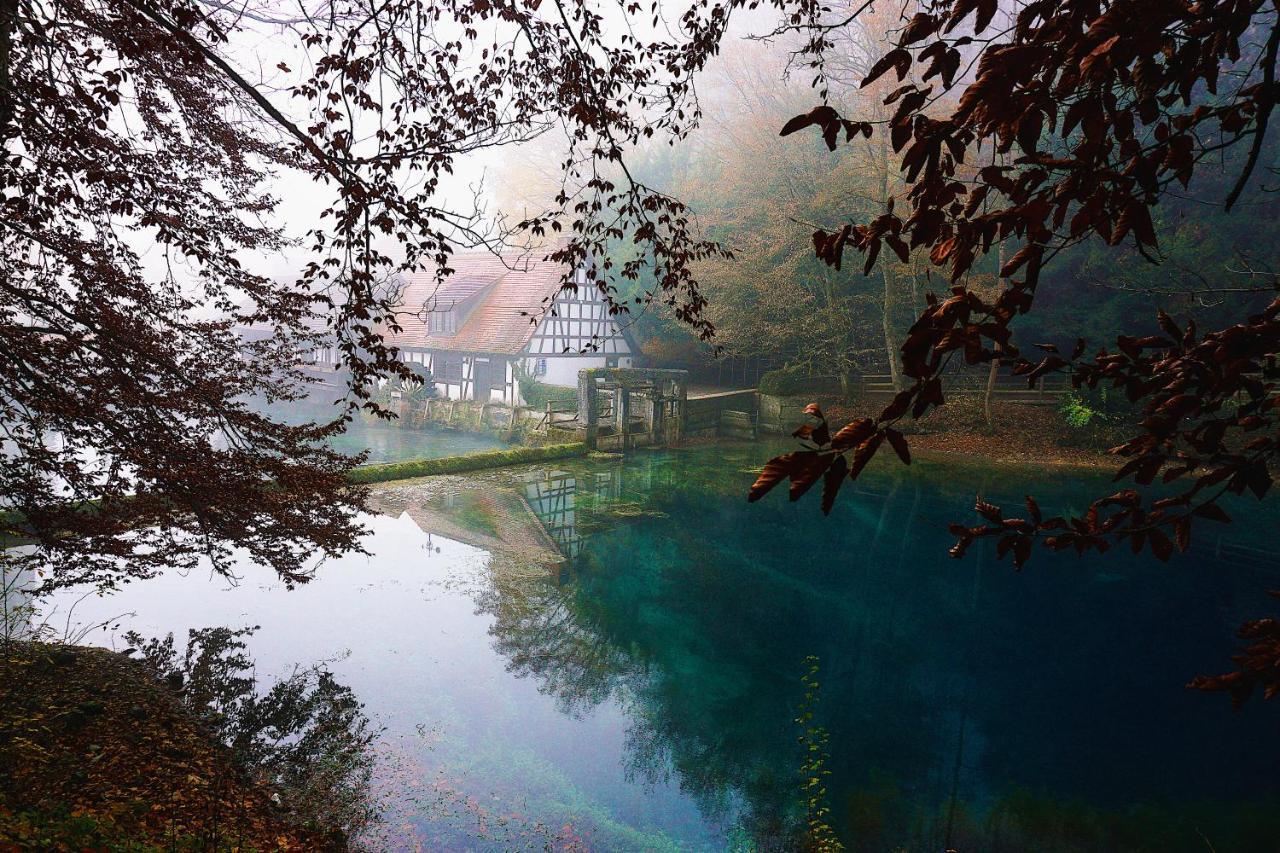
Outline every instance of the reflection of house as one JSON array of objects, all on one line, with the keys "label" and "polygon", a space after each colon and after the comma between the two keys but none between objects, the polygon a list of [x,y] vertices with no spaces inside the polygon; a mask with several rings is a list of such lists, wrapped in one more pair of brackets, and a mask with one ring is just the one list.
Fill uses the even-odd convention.
[{"label": "reflection of house", "polygon": [[547,533],[556,544],[561,553],[571,559],[577,557],[581,549],[581,539],[577,532],[576,503],[577,479],[562,472],[547,472],[544,478],[531,480],[525,484],[525,499]]},{"label": "reflection of house", "polygon": [[429,488],[406,486],[378,491],[369,504],[377,512],[397,518],[406,515],[425,533],[437,535],[497,554],[505,554],[527,562],[543,564],[560,563],[563,558],[558,547],[522,495],[511,489],[491,486],[463,489],[456,492],[435,493]]},{"label": "reflection of house", "polygon": [[578,371],[583,368],[630,366],[635,347],[628,333],[609,315],[607,302],[581,269],[576,275],[577,291],[558,294],[564,267],[515,255],[498,257],[486,252],[454,255],[449,263],[454,272],[438,285],[433,272],[423,272],[405,282],[398,319],[401,331],[387,333],[388,342],[399,348],[403,361],[422,365],[433,375],[439,394],[452,398],[521,404],[516,374],[517,368],[546,385],[576,387]]}]

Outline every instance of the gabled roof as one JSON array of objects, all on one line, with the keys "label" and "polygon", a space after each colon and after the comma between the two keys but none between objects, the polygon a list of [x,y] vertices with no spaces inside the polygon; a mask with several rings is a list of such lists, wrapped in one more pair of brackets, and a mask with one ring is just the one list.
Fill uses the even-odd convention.
[{"label": "gabled roof", "polygon": [[[386,333],[387,342],[402,348],[416,348],[515,355],[523,351],[532,337],[540,313],[559,288],[564,271],[563,265],[540,261],[540,254],[509,254],[499,257],[487,252],[453,254],[449,264],[455,273],[438,285],[432,269],[407,278],[401,302],[404,311],[396,318],[402,329],[399,333]],[[428,313],[429,309],[447,310],[473,298],[479,300],[454,334],[431,334]]]}]

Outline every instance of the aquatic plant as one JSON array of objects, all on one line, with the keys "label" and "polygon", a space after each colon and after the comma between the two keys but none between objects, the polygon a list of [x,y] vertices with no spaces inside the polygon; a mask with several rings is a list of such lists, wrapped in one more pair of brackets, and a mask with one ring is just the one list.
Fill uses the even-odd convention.
[{"label": "aquatic plant", "polygon": [[798,739],[803,751],[803,760],[800,768],[801,782],[800,787],[806,814],[803,849],[817,853],[836,853],[845,849],[830,824],[831,813],[825,779],[832,774],[826,765],[830,758],[827,749],[829,735],[825,728],[814,723],[814,711],[819,700],[821,686],[818,677],[820,669],[819,658],[810,654],[805,660],[806,671],[800,680],[805,690],[794,721],[802,729]]}]

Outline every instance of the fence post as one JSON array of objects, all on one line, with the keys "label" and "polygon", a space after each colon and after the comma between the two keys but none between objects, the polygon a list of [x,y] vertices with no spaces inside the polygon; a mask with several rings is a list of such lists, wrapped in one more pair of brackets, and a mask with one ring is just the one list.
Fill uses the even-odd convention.
[{"label": "fence post", "polygon": [[589,450],[596,450],[598,429],[597,422],[597,391],[596,384],[593,378],[580,379],[580,397],[585,408],[585,413],[580,413],[581,418],[584,414],[586,419],[585,440],[586,445]]},{"label": "fence post", "polygon": [[615,392],[616,421],[621,440],[621,450],[625,453],[631,451],[631,440],[629,427],[630,413],[630,389],[621,383]]}]

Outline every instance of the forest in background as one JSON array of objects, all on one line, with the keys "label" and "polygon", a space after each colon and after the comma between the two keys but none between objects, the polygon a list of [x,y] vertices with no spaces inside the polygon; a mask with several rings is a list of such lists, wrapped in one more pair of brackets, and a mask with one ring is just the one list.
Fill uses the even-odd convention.
[{"label": "forest in background", "polygon": [[[945,294],[952,284],[920,247],[904,260],[886,250],[868,274],[855,264],[835,269],[814,255],[813,231],[831,230],[847,219],[870,220],[909,190],[884,132],[829,149],[818,133],[780,137],[780,128],[813,105],[815,94],[806,69],[793,63],[799,46],[780,37],[740,40],[711,66],[700,84],[701,126],[678,145],[656,138],[642,144],[628,165],[635,180],[687,203],[703,236],[723,244],[734,255],[695,264],[717,334],[709,344],[673,316],[650,275],[622,284],[617,296],[631,307],[630,325],[648,362],[656,366],[709,366],[718,355],[804,376],[891,374],[899,386],[899,347],[930,293]],[[1243,198],[1229,215],[1221,207],[1239,171],[1244,152],[1229,148],[1199,167],[1189,187],[1167,193],[1152,211],[1160,249],[1144,256],[1132,245],[1109,246],[1096,236],[1064,251],[1044,267],[1034,310],[1014,323],[1014,342],[1021,348],[1048,341],[1067,348],[1083,337],[1092,351],[1114,345],[1117,335],[1155,329],[1156,310],[1215,329],[1264,306],[1275,296],[1274,275],[1280,268],[1280,194],[1263,189]],[[869,10],[832,36],[838,45],[825,66],[830,102],[842,116],[884,124],[894,112],[884,99],[900,84],[888,75],[865,87],[860,84],[903,26],[896,6],[883,11]],[[517,221],[557,192],[562,176],[556,153],[564,142],[551,133],[508,151],[494,178],[496,204],[502,215]],[[995,251],[978,261],[964,279],[969,286],[994,298],[1005,285],[997,278],[1003,257]],[[1262,167],[1280,165],[1280,146],[1272,136],[1266,141]],[[988,147],[972,167],[1014,161],[1013,155],[994,155]],[[626,239],[615,243],[615,263],[638,256]],[[941,100],[934,107],[939,115],[954,107]]]}]

